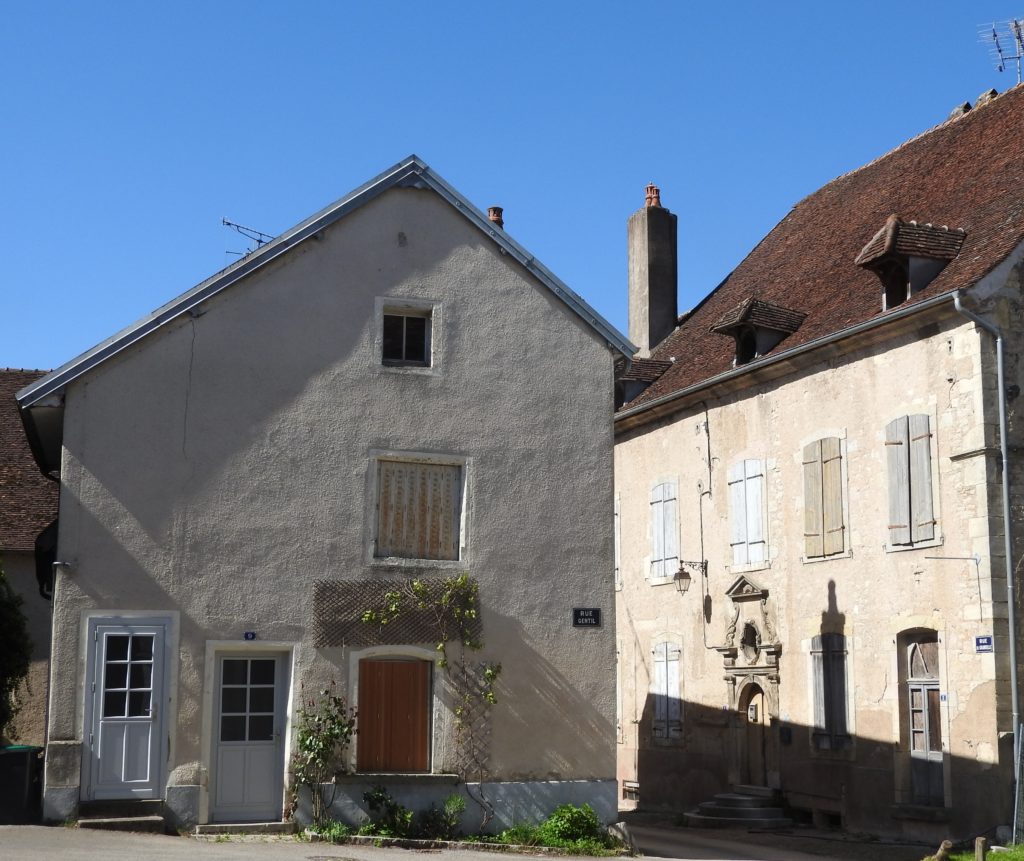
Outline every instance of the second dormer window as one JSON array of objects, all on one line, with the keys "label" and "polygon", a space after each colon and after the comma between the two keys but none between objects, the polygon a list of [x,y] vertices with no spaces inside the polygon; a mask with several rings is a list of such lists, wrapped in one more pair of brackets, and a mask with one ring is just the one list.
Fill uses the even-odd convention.
[{"label": "second dormer window", "polygon": [[784,308],[751,296],[723,315],[710,330],[735,338],[736,348],[734,367],[746,364],[765,355],[777,346],[789,335],[797,330],[805,317],[804,313]]}]

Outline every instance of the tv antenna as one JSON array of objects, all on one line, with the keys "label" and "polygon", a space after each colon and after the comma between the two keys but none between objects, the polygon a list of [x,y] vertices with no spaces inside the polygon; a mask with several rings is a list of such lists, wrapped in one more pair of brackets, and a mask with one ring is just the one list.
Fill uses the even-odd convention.
[{"label": "tv antenna", "polygon": [[226,253],[244,257],[261,247],[274,238],[272,235],[264,233],[255,229],[236,223],[222,217],[222,225],[229,227],[252,242],[252,246],[244,252],[228,251]]},{"label": "tv antenna", "polygon": [[1003,22],[994,22],[990,25],[982,25],[979,29],[980,41],[989,45],[989,52],[998,72],[1005,71],[1007,64],[1011,62],[1016,63],[1017,79],[1019,85],[1022,81],[1022,59],[1024,59],[1024,19],[1013,19]]}]

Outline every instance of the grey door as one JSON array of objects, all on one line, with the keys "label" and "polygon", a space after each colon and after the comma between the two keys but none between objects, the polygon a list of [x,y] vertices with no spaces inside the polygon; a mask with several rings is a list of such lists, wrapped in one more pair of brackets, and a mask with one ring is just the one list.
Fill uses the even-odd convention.
[{"label": "grey door", "polygon": [[260,655],[256,656],[222,656],[218,658],[216,718],[214,725],[215,767],[212,817],[218,821],[280,821],[283,814],[283,781],[284,769],[282,736],[286,662],[283,655]]}]

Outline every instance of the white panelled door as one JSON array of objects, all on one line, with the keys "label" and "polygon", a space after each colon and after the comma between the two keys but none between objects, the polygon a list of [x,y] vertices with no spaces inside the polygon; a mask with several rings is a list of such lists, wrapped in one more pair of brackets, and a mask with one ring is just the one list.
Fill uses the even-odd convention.
[{"label": "white panelled door", "polygon": [[212,817],[218,821],[280,821],[283,814],[283,736],[286,656],[261,654],[249,656],[219,656],[217,661],[216,708],[213,730],[215,765]]},{"label": "white panelled door", "polygon": [[88,799],[162,798],[162,766],[165,756],[164,707],[166,703],[165,654],[166,622],[93,619],[89,626],[89,647],[90,651],[86,724],[89,779],[82,784]]}]

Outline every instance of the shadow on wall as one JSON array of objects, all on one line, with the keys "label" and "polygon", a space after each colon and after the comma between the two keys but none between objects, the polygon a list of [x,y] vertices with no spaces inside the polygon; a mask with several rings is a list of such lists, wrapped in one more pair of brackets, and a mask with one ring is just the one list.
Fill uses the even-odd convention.
[{"label": "shadow on wall", "polygon": [[[781,791],[788,806],[820,824],[880,835],[897,835],[931,841],[974,838],[1012,820],[1012,736],[1004,733],[995,752],[996,764],[948,754],[947,723],[941,716],[936,632],[916,629],[902,632],[896,639],[900,668],[896,694],[874,708],[862,700],[857,711],[858,721],[891,733],[893,709],[899,712],[900,742],[857,735],[848,721],[849,686],[845,615],[839,608],[834,580],[830,582],[818,634],[811,639],[810,654],[783,652],[777,675],[779,688],[794,684],[807,688],[813,699],[813,722],[801,723],[770,712],[768,691],[773,682],[761,654],[742,666],[743,656],[724,672],[743,693],[741,708],[709,705],[685,700],[681,702],[681,721],[675,733],[665,732],[662,716],[671,713],[655,690],[647,695],[640,719],[626,729],[626,745],[620,748],[620,761],[634,761],[640,808],[684,812],[737,784],[771,785]],[[731,697],[731,683],[722,681],[722,703]]]}]

